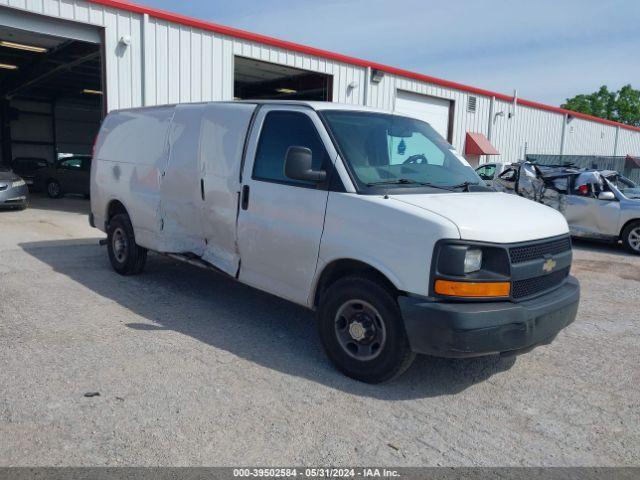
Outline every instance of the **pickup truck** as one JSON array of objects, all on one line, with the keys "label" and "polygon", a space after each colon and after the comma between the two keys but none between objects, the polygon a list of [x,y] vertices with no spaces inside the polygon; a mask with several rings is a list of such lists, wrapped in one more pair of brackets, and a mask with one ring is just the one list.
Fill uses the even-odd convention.
[{"label": "pickup truck", "polygon": [[375,383],[390,380],[408,368],[417,353],[456,358],[498,354],[516,354],[549,342],[576,317],[579,300],[579,283],[569,274],[573,255],[567,222],[559,212],[529,200],[495,192],[486,187],[464,158],[424,121],[376,110],[321,102],[246,101],[173,105],[117,111],[108,114],[97,137],[91,171],[91,225],[107,233],[108,256],[115,271],[123,276],[142,273],[149,250],[212,269],[233,279],[314,310],[321,342],[330,360],[343,373],[360,381]]}]

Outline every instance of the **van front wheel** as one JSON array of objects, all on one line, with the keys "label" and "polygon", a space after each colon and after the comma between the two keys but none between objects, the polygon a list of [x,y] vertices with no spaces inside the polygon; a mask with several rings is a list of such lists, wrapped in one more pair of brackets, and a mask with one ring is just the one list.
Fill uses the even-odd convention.
[{"label": "van front wheel", "polygon": [[322,296],[318,310],[318,325],[321,342],[328,357],[337,368],[346,375],[357,380],[369,383],[379,383],[391,380],[402,374],[413,362],[415,354],[411,351],[397,303],[389,291],[371,279],[355,276],[342,279],[330,286]]},{"label": "van front wheel", "polygon": [[109,259],[114,270],[121,275],[135,275],[141,273],[145,266],[147,255],[147,250],[137,245],[135,241],[135,237],[132,225],[128,215],[124,214],[117,214],[109,222],[107,230],[107,244]]}]

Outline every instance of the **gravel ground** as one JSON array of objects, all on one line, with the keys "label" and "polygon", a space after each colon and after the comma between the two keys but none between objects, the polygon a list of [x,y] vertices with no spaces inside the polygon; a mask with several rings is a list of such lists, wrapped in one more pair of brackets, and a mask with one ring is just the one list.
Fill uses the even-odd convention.
[{"label": "gravel ground", "polygon": [[112,273],[104,247],[97,246],[101,233],[87,226],[88,201],[74,198],[52,201],[36,198],[31,209],[21,212],[0,212],[0,466],[175,465],[360,465],[607,466],[640,464],[640,259],[611,246],[578,243],[573,273],[583,282],[579,318],[552,343],[515,359],[441,360],[420,356],[404,377],[377,387],[353,382],[333,370],[322,353],[310,312],[212,273],[152,255],[144,275],[127,279]]}]

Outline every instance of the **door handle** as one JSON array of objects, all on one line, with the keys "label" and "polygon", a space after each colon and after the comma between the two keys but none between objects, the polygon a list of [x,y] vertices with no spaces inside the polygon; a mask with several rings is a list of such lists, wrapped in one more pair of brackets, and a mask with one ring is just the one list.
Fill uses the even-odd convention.
[{"label": "door handle", "polygon": [[201,198],[204,202],[205,198],[204,183],[204,179],[202,179],[201,178],[200,183]]},{"label": "door handle", "polygon": [[244,210],[248,210],[250,189],[248,185],[244,185],[242,189],[241,208]]}]

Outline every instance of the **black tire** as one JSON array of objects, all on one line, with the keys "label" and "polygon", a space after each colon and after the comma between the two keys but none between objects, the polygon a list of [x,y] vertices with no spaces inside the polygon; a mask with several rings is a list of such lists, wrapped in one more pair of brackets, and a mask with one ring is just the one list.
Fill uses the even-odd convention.
[{"label": "black tire", "polygon": [[[368,383],[380,383],[394,379],[408,369],[416,356],[410,348],[397,302],[393,295],[385,288],[375,281],[366,277],[352,276],[339,280],[330,286],[321,298],[317,314],[319,334],[324,350],[335,367],[346,375],[357,380]],[[355,338],[366,336],[360,341]],[[351,312],[340,316],[341,312]],[[356,335],[351,331],[354,326]],[[368,328],[361,328],[364,323]]]},{"label": "black tire", "polygon": [[108,225],[107,230],[108,239],[107,246],[109,258],[112,266],[115,271],[121,275],[127,276],[140,274],[143,270],[147,259],[147,250],[137,245],[135,241],[134,231],[128,214],[118,214],[111,218]]},{"label": "black tire", "polygon": [[63,192],[60,184],[57,180],[53,179],[49,179],[46,183],[46,190],[47,194],[50,198],[57,199],[63,197]]},{"label": "black tire", "polygon": [[622,240],[625,247],[628,251],[637,255],[640,255],[640,221],[635,221],[627,225],[623,231],[622,236]]}]

